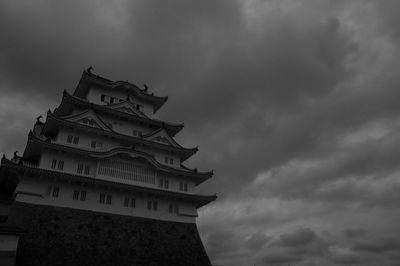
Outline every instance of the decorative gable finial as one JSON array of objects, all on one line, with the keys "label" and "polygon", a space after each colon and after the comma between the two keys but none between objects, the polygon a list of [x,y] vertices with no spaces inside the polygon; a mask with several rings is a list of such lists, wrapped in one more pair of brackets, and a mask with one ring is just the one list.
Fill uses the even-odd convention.
[{"label": "decorative gable finial", "polygon": [[144,88],[145,88],[144,90],[147,94],[148,88],[147,84],[144,84]]},{"label": "decorative gable finial", "polygon": [[93,68],[91,65],[90,67],[85,70],[90,74],[94,74],[92,72]]},{"label": "decorative gable finial", "polygon": [[35,119],[37,119],[37,123],[43,123],[39,120],[42,118],[42,115],[40,115]]}]

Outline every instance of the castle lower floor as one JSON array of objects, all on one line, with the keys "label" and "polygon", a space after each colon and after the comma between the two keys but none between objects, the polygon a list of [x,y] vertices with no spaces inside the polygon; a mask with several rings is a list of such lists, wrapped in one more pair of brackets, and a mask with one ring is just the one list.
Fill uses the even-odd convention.
[{"label": "castle lower floor", "polygon": [[20,202],[14,202],[9,215],[7,223],[19,227],[26,231],[19,239],[16,259],[17,265],[144,265],[173,265],[177,266],[204,265],[211,265],[202,243],[195,223],[186,223],[160,220],[76,209],[53,206],[31,204]]}]

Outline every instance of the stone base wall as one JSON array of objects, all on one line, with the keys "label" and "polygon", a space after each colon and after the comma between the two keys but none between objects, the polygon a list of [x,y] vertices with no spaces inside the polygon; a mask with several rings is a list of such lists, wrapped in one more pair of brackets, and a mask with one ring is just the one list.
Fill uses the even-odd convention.
[{"label": "stone base wall", "polygon": [[17,265],[107,265],[136,265],[140,266],[163,265],[179,266],[202,265],[211,265],[203,246],[197,230],[196,224],[160,221],[151,219],[115,215],[65,208],[28,204],[15,202],[11,209],[7,223],[28,231],[20,237],[17,252]]}]

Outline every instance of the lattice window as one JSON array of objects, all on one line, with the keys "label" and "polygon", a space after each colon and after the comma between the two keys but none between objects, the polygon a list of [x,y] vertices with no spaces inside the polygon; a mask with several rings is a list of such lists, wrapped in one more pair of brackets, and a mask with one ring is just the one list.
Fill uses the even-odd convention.
[{"label": "lattice window", "polygon": [[155,184],[157,172],[147,166],[136,164],[129,162],[120,161],[114,160],[101,160],[99,164],[98,173],[100,175],[121,179],[132,181]]}]

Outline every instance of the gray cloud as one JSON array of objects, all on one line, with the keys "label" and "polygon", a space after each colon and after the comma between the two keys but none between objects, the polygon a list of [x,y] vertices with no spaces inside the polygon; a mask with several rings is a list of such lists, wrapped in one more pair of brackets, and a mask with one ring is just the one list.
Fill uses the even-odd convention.
[{"label": "gray cloud", "polygon": [[367,252],[378,253],[397,250],[397,251],[400,250],[400,239],[390,237],[388,238],[381,238],[375,239],[368,241],[363,241],[357,242],[352,246],[352,250],[360,252]]},{"label": "gray cloud", "polygon": [[344,233],[346,237],[351,238],[358,238],[364,236],[368,233],[367,230],[363,229],[349,229],[351,228],[343,230],[343,234]]},{"label": "gray cloud", "polygon": [[272,238],[267,236],[263,233],[256,233],[254,234],[253,234],[246,240],[245,245],[251,250],[258,250],[262,248],[262,247]]}]

